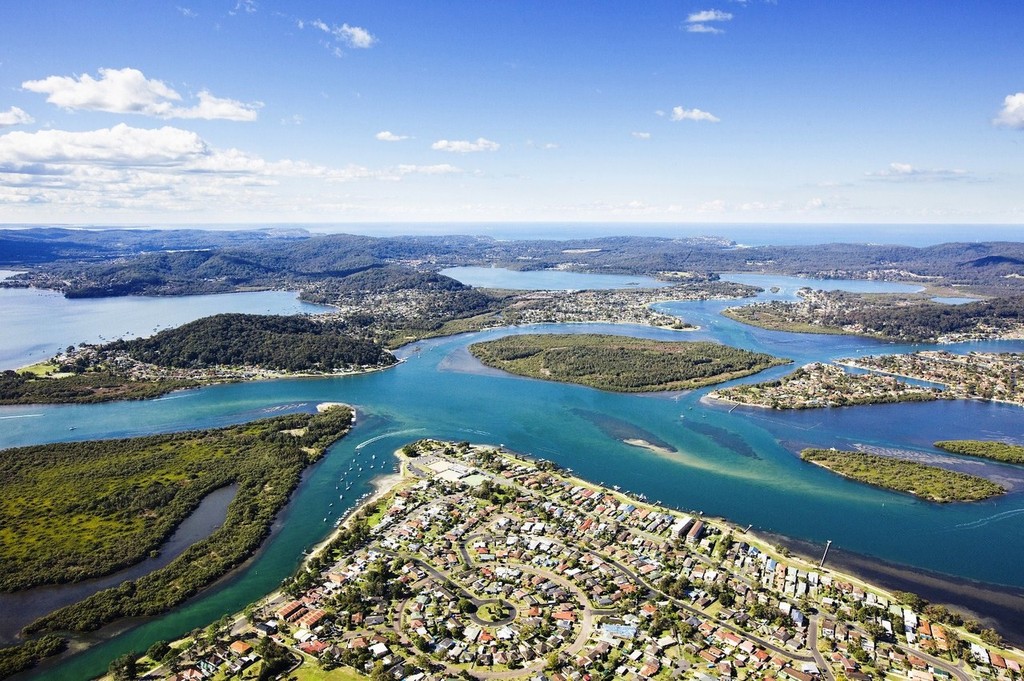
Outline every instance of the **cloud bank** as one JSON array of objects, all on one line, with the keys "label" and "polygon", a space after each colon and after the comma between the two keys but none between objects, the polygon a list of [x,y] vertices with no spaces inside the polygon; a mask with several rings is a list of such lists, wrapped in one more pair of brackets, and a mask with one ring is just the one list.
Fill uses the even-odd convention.
[{"label": "cloud bank", "polygon": [[22,82],[22,89],[48,96],[46,101],[68,110],[81,110],[144,115],[165,119],[171,118],[243,121],[255,121],[261,102],[245,103],[231,99],[216,97],[205,89],[198,94],[198,103],[192,106],[181,106],[182,96],[162,81],[148,78],[139,70],[131,68],[115,69],[101,68],[97,79],[86,73],[78,77],[56,76]]},{"label": "cloud bank", "polygon": [[495,151],[500,149],[500,144],[481,137],[475,141],[461,140],[448,140],[444,139],[434,142],[431,147],[433,150],[437,150],[458,153],[470,153],[486,151]]}]

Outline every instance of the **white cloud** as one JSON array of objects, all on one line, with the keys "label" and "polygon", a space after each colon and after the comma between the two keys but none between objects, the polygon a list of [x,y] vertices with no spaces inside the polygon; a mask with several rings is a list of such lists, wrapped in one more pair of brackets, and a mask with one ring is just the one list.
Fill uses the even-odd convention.
[{"label": "white cloud", "polygon": [[114,69],[100,68],[98,80],[86,73],[78,77],[52,76],[42,79],[22,82],[22,87],[29,91],[47,95],[48,102],[69,110],[86,110],[147,115],[160,118],[217,119],[239,121],[254,121],[262,102],[244,103],[236,100],[216,97],[204,89],[198,94],[199,104],[185,108],[176,103],[183,101],[180,94],[160,80],[148,79],[141,71],[132,68]]},{"label": "white cloud", "polygon": [[395,134],[387,130],[376,133],[375,138],[376,140],[388,142],[396,142],[408,139],[408,136]]},{"label": "white cloud", "polygon": [[404,175],[412,174],[431,175],[461,174],[463,170],[450,164],[435,164],[433,165],[399,165],[396,169],[399,174]]},{"label": "white cloud", "polygon": [[1006,96],[1004,100],[1004,104],[999,114],[992,122],[997,125],[1019,129],[1024,129],[1024,92],[1018,92],[1018,93]]},{"label": "white cloud", "polygon": [[865,173],[867,177],[878,180],[901,181],[942,181],[975,179],[969,171],[961,169],[929,169],[917,168],[910,164],[901,162],[892,162],[887,169]]},{"label": "white cloud", "polygon": [[633,138],[644,140],[649,140],[651,137],[651,133],[647,132],[632,132],[631,134]]},{"label": "white cloud", "polygon": [[175,108],[171,117],[189,119],[248,121],[256,120],[257,110],[262,107],[262,103],[256,102],[246,104],[232,99],[215,97],[204,89],[198,94],[199,104],[189,108]]},{"label": "white cloud", "polygon": [[120,124],[110,128],[81,132],[72,132],[60,130],[42,130],[34,132],[11,132],[0,137],[0,167],[5,168],[43,164],[59,165],[85,163],[100,165],[158,166],[182,165],[210,155],[210,150],[196,133],[177,128],[141,129]]},{"label": "white cloud", "polygon": [[252,14],[256,12],[258,7],[256,0],[237,0],[233,10],[229,11],[229,14],[235,15],[241,12]]},{"label": "white cloud", "polygon": [[33,117],[23,110],[17,107],[12,106],[9,110],[0,113],[0,127],[6,127],[25,124],[30,124],[34,122]]},{"label": "white cloud", "polygon": [[686,24],[686,31],[692,33],[721,34],[725,33],[725,30],[704,24]]},{"label": "white cloud", "polygon": [[720,122],[719,118],[710,113],[697,108],[687,109],[681,106],[676,106],[672,108],[671,117],[671,121],[681,121],[686,120],[711,122],[715,123]]},{"label": "white cloud", "polygon": [[344,24],[336,30],[336,35],[353,48],[365,49],[370,47],[377,42],[377,39],[365,29],[360,27]]},{"label": "white cloud", "polygon": [[433,143],[431,149],[459,153],[468,153],[486,151],[495,151],[500,148],[500,144],[481,137],[475,141],[461,140],[439,140]]},{"label": "white cloud", "polygon": [[723,29],[713,26],[709,26],[707,22],[726,22],[733,19],[733,14],[715,9],[711,9],[692,13],[688,16],[684,25],[686,31],[692,33],[721,34],[725,32]]},{"label": "white cloud", "polygon": [[121,124],[108,128],[82,132],[51,130],[31,132],[14,131],[0,136],[0,205],[39,204],[68,207],[72,210],[206,210],[213,199],[223,207],[252,210],[254,206],[283,203],[280,185],[299,186],[305,191],[322,194],[332,185],[356,181],[398,181],[411,176],[446,176],[464,172],[451,164],[423,165],[405,164],[377,169],[351,164],[339,168],[288,159],[270,161],[237,149],[215,149],[194,132],[168,126],[157,129],[140,129]]},{"label": "white cloud", "polygon": [[177,10],[186,18],[195,18],[199,15],[195,11],[190,8],[182,6],[177,6]]},{"label": "white cloud", "polygon": [[718,21],[722,22],[731,20],[734,16],[730,13],[719,10],[713,9],[692,13],[687,17],[687,23],[702,23]]},{"label": "white cloud", "polygon": [[[330,35],[350,48],[359,49],[366,49],[371,47],[377,42],[377,38],[364,28],[344,23],[340,25],[330,25],[319,18],[308,23],[313,27]],[[329,48],[336,56],[340,56],[341,52],[339,47],[331,44]],[[300,29],[306,24],[301,20],[297,22]]]},{"label": "white cloud", "polygon": [[706,212],[715,213],[723,213],[726,209],[726,202],[721,199],[717,199],[708,201],[701,204],[697,207],[697,211],[702,213]]}]

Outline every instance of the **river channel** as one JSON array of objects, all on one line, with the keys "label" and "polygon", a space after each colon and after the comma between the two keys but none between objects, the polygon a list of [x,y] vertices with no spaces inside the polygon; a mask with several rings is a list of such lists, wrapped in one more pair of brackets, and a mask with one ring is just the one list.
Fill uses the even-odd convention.
[{"label": "river channel", "polygon": [[[353,403],[359,414],[358,424],[308,475],[278,520],[279,530],[246,567],[190,603],[37,673],[49,678],[78,679],[103,671],[114,656],[204,625],[274,589],[297,565],[303,552],[329,533],[338,514],[369,488],[371,478],[392,469],[391,452],[411,440],[425,436],[499,444],[557,462],[585,478],[641,493],[668,506],[693,509],[820,546],[830,539],[834,547],[898,564],[990,584],[1024,587],[1024,545],[1019,540],[1024,522],[1024,494],[1019,490],[981,503],[937,505],[852,482],[800,461],[794,452],[805,446],[846,448],[861,445],[932,452],[931,441],[967,437],[1022,442],[1024,411],[1014,406],[976,402],[920,403],[784,412],[705,405],[700,399],[708,389],[679,394],[625,395],[507,375],[482,367],[467,353],[468,344],[512,333],[615,333],[670,340],[712,340],[793,359],[797,364],[849,356],[912,351],[920,348],[851,337],[772,332],[738,324],[719,314],[736,300],[663,303],[657,307],[701,328],[691,333],[622,325],[548,325],[501,329],[421,342],[400,350],[404,363],[386,371],[340,378],[294,379],[218,386],[175,393],[158,400],[94,405],[0,407],[0,448],[54,441],[117,437],[225,425],[283,412],[311,410],[321,401]],[[736,275],[767,290],[757,298],[790,300],[804,280],[782,277]],[[623,443],[621,432],[646,433],[676,452],[662,455]],[[1024,342],[992,342],[944,346],[954,352],[974,350],[1024,351]],[[778,367],[743,381],[782,376],[792,367]],[[1018,468],[985,462],[992,471],[1021,474]],[[587,288],[582,277],[572,288]]]}]

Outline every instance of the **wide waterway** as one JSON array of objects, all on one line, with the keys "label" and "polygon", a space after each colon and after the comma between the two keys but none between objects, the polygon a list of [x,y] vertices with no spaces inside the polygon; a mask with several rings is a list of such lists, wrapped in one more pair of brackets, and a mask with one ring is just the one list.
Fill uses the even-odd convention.
[{"label": "wide waterway", "polygon": [[[1023,410],[1009,405],[974,402],[917,403],[789,412],[707,406],[699,400],[708,390],[658,395],[620,395],[578,386],[526,379],[483,368],[465,349],[469,343],[516,332],[606,332],[672,340],[712,340],[790,358],[799,364],[848,356],[922,349],[852,337],[796,334],[763,330],[736,323],[718,314],[736,301],[662,303],[658,307],[702,328],[686,334],[647,327],[592,325],[549,325],[497,330],[427,341],[402,349],[405,362],[387,371],[340,378],[282,380],[217,386],[175,393],[158,400],[94,405],[0,407],[0,447],[57,441],[112,437],[225,425],[283,412],[311,410],[320,401],[353,403],[360,414],[357,426],[307,476],[278,522],[279,530],[249,565],[187,606],[139,626],[43,672],[47,678],[79,679],[103,671],[114,656],[204,625],[274,589],[298,565],[302,552],[327,535],[339,513],[369,488],[370,478],[391,468],[391,452],[412,439],[430,437],[492,443],[553,460],[585,478],[641,493],[664,504],[726,517],[737,523],[822,545],[830,538],[838,548],[948,575],[1000,585],[1024,586],[1024,545],[1019,541],[1024,515],[1024,493],[1018,491],[981,503],[938,505],[852,482],[800,461],[794,452],[805,446],[846,448],[859,445],[932,451],[930,443],[938,439],[995,438],[1021,442]],[[623,432],[645,435],[677,453],[659,454],[620,442]],[[781,288],[758,299],[792,299],[793,287],[787,278],[760,277],[758,286]],[[951,350],[1024,350],[1024,341],[943,346]],[[743,381],[782,376],[792,367],[779,367]],[[997,463],[984,463],[989,472],[1012,470]]]}]

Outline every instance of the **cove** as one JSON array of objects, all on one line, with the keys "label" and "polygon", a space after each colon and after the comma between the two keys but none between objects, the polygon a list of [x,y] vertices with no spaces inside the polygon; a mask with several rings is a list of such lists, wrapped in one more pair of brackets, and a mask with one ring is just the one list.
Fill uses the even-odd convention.
[{"label": "cove", "polygon": [[[657,307],[702,328],[686,333],[649,327],[593,324],[514,327],[424,341],[401,349],[403,363],[387,371],[355,376],[227,384],[176,393],[154,401],[96,404],[0,407],[0,446],[214,427],[289,411],[312,410],[318,402],[339,401],[354,405],[359,415],[356,427],[328,453],[297,490],[278,521],[278,530],[247,566],[185,605],[36,673],[46,678],[79,679],[104,671],[113,657],[207,624],[275,589],[297,566],[303,553],[329,533],[335,519],[368,489],[373,476],[390,471],[392,451],[421,436],[489,443],[551,460],[588,479],[621,486],[669,506],[700,511],[819,546],[831,538],[834,548],[900,566],[990,585],[1024,586],[1024,546],[1019,540],[1024,514],[1024,493],[1016,491],[982,503],[937,505],[849,481],[798,460],[797,448],[865,445],[937,453],[930,445],[934,440],[963,438],[1021,440],[1023,409],[1009,405],[974,402],[913,403],[792,412],[724,408],[700,402],[709,389],[660,395],[622,395],[579,386],[532,380],[481,368],[465,350],[469,343],[517,333],[618,333],[665,340],[711,340],[793,359],[799,364],[861,354],[905,352],[932,346],[891,344],[867,338],[786,333],[745,326],[721,316],[724,307],[747,304],[750,300],[663,303]],[[952,351],[1024,351],[1024,341],[1006,341],[941,346]],[[639,431],[667,445],[662,452],[629,446],[621,438]],[[784,375],[793,367],[780,367],[735,382],[751,382]],[[755,300],[775,299],[768,286]]]}]

